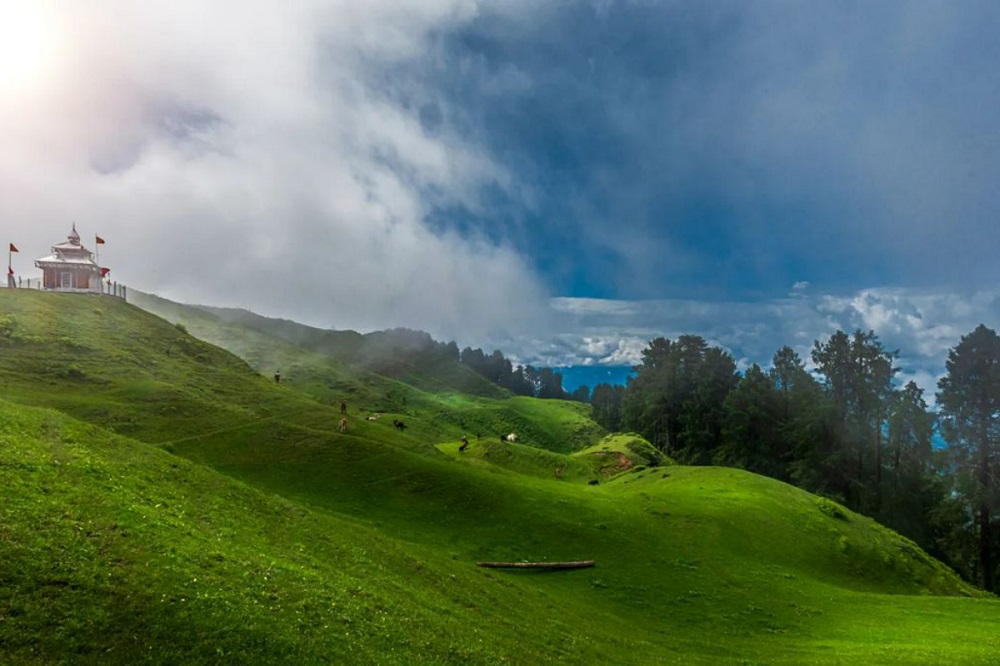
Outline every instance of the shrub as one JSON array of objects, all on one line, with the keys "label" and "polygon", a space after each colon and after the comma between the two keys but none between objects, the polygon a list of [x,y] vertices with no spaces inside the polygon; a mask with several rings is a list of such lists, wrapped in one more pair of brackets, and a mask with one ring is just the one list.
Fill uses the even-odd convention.
[{"label": "shrub", "polygon": [[825,497],[821,497],[816,500],[818,508],[821,512],[835,519],[847,521],[848,517],[840,505]]},{"label": "shrub", "polygon": [[626,445],[627,450],[634,455],[640,460],[650,467],[656,467],[664,464],[667,460],[663,454],[649,444],[641,440],[630,440]]},{"label": "shrub", "polygon": [[0,317],[0,337],[8,339],[12,339],[15,337],[15,333],[17,326],[17,321],[15,316],[11,314],[8,314]]}]

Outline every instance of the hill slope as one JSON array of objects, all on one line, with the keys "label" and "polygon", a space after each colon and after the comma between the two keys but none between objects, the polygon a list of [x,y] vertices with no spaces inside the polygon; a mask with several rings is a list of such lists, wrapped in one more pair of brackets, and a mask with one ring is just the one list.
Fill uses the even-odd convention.
[{"label": "hill slope", "polygon": [[436,342],[426,333],[404,329],[367,333],[319,329],[287,320],[268,318],[240,309],[185,305],[140,292],[133,292],[132,302],[144,309],[171,321],[181,323],[199,338],[229,350],[245,359],[262,373],[290,367],[288,350],[293,349],[325,357],[354,368],[354,372],[365,371],[400,381],[423,391],[440,392],[458,391],[464,394],[495,398],[503,398],[508,394],[450,356],[445,345]]},{"label": "hill slope", "polygon": [[[912,544],[864,518],[784,484],[736,470],[666,466],[625,441],[559,447],[586,419],[567,415],[560,402],[508,406],[529,433],[552,446],[525,449],[483,437],[462,454],[456,448],[463,420],[485,424],[507,402],[457,395],[421,396],[410,428],[400,432],[384,417],[371,422],[354,419],[347,433],[336,432],[337,410],[310,395],[263,378],[238,359],[116,299],[0,290],[0,511],[0,561],[9,562],[0,596],[0,652],[11,661],[158,661],[214,661],[229,653],[241,662],[516,663],[891,663],[990,663],[996,652],[1000,603],[982,598]],[[475,560],[544,560],[597,559],[596,568],[557,574],[490,572],[475,568]],[[599,473],[619,452],[629,460],[628,471]]]},{"label": "hill slope", "polygon": [[[492,572],[459,566],[432,550],[393,540],[360,523],[305,509],[168,454],[46,410],[0,402],[0,480],[4,499],[0,512],[0,659],[5,663],[215,663],[474,663],[585,658],[608,661],[625,645],[616,633],[626,627],[605,626],[601,641],[582,650],[572,646],[573,624],[587,622],[578,607],[520,589]],[[525,613],[556,617],[539,631],[514,641]]]}]

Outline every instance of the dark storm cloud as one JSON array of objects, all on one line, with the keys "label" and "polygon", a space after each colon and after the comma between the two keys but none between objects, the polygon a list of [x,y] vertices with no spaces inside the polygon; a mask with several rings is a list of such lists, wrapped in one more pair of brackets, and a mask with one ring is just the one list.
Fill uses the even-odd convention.
[{"label": "dark storm cloud", "polygon": [[[775,3],[611,2],[603,3],[553,3],[527,13],[484,10],[472,22],[443,37],[435,67],[403,68],[407,76],[429,76],[448,98],[456,114],[535,194],[530,205],[514,209],[521,224],[512,234],[563,293],[616,296],[774,296],[795,280],[807,279],[824,288],[857,288],[874,284],[962,284],[1000,277],[991,249],[1000,239],[997,229],[1000,119],[993,111],[1000,99],[998,5],[991,3]],[[482,224],[510,225],[510,210]]]}]

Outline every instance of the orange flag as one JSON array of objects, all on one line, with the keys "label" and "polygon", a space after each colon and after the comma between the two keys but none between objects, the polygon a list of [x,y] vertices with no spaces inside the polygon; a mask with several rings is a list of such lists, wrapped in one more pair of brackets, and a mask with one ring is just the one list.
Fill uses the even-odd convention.
[{"label": "orange flag", "polygon": [[97,235],[95,235],[96,240],[96,244],[105,244],[105,240],[101,237]]},{"label": "orange flag", "polygon": [[12,243],[10,243],[9,246],[9,251],[13,253],[15,253],[19,252],[18,248]]}]

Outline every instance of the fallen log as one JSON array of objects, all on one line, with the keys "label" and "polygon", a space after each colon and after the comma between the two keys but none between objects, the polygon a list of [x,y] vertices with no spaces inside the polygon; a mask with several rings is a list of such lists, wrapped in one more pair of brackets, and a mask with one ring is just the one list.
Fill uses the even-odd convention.
[{"label": "fallen log", "polygon": [[489,568],[508,568],[531,569],[551,569],[555,570],[574,569],[593,567],[596,562],[592,560],[586,561],[554,562],[476,562],[477,566]]}]

